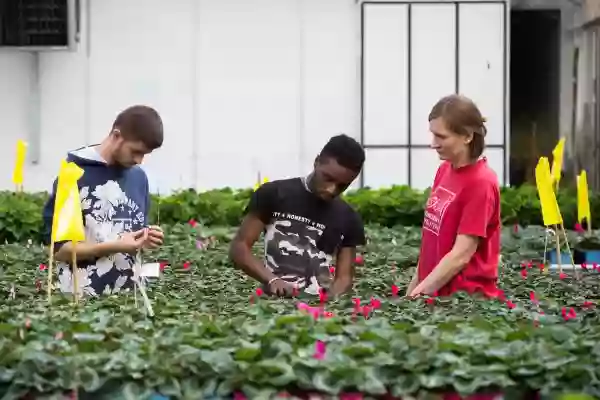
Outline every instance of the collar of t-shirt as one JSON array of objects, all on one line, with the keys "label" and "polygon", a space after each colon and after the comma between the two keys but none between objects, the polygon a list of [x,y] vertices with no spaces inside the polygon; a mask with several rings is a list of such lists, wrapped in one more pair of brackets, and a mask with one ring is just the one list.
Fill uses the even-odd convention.
[{"label": "collar of t-shirt", "polygon": [[481,156],[475,163],[467,164],[467,165],[456,168],[455,168],[450,165],[450,169],[455,173],[464,174],[464,173],[468,173],[474,171],[487,164],[487,159],[485,156]]}]

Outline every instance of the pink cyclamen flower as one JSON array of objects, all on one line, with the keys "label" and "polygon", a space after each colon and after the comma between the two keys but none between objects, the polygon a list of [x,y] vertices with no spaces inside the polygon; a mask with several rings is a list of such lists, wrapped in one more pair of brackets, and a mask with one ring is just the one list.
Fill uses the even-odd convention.
[{"label": "pink cyclamen flower", "polygon": [[562,271],[559,275],[559,279],[563,280],[564,279],[567,277],[567,276],[568,275],[563,272]]},{"label": "pink cyclamen flower", "polygon": [[538,267],[541,273],[542,272],[545,270],[545,265],[542,263],[540,263],[539,262]]},{"label": "pink cyclamen flower", "polygon": [[398,286],[396,285],[392,285],[391,287],[392,295],[394,296],[398,296],[399,290]]},{"label": "pink cyclamen flower", "polygon": [[317,321],[320,315],[320,310],[318,309],[312,308],[308,311],[312,314],[314,320]]},{"label": "pink cyclamen flower", "polygon": [[527,277],[527,269],[525,268],[524,267],[521,271],[521,275],[523,279],[526,279]]},{"label": "pink cyclamen flower", "polygon": [[315,342],[315,351],[313,357],[317,359],[322,360],[325,356],[326,349],[326,345],[323,341],[319,340]]},{"label": "pink cyclamen flower", "polygon": [[320,289],[319,294],[319,298],[321,303],[323,303],[327,301],[327,294],[325,290],[324,289]]},{"label": "pink cyclamen flower", "polygon": [[374,309],[379,309],[381,306],[381,302],[380,300],[375,298],[371,298],[370,303],[371,307]]},{"label": "pink cyclamen flower", "polygon": [[325,318],[330,318],[334,316],[335,315],[331,312],[325,311],[320,307],[313,307],[308,305],[308,304],[302,302],[297,304],[297,306],[298,310],[303,311],[307,313],[312,315],[315,320],[317,320],[321,315]]},{"label": "pink cyclamen flower", "polygon": [[362,394],[360,393],[341,393],[340,396],[340,400],[361,400],[364,398]]},{"label": "pink cyclamen flower", "polygon": [[362,307],[362,313],[364,317],[364,318],[368,318],[369,315],[371,311],[371,307],[367,305],[366,305]]},{"label": "pink cyclamen flower", "polygon": [[509,309],[514,309],[516,306],[516,304],[509,300],[508,301],[507,299],[506,304]]},{"label": "pink cyclamen flower", "polygon": [[186,270],[190,268],[190,262],[186,261],[185,263],[184,261],[183,268],[185,270]]},{"label": "pink cyclamen flower", "polygon": [[577,316],[575,311],[572,307],[567,310],[566,306],[565,308],[564,306],[561,311],[562,316],[565,321],[576,318]]},{"label": "pink cyclamen flower", "polygon": [[241,392],[234,392],[233,400],[247,400],[247,397]]},{"label": "pink cyclamen flower", "polygon": [[574,230],[579,233],[581,233],[585,231],[580,223],[576,223],[574,227]]},{"label": "pink cyclamen flower", "polygon": [[537,304],[538,302],[538,300],[537,299],[534,291],[531,291],[530,294],[530,299],[532,303]]},{"label": "pink cyclamen flower", "polygon": [[47,268],[48,267],[44,264],[43,263],[39,264],[39,270],[41,271],[45,271]]}]

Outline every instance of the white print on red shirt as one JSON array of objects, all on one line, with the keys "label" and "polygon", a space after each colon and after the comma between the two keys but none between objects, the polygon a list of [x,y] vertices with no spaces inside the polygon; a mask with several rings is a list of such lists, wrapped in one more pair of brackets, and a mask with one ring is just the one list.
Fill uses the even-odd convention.
[{"label": "white print on red shirt", "polygon": [[440,229],[445,212],[448,207],[456,198],[456,194],[449,190],[441,186],[437,186],[431,193],[426,206],[423,228],[437,236],[439,235]]}]

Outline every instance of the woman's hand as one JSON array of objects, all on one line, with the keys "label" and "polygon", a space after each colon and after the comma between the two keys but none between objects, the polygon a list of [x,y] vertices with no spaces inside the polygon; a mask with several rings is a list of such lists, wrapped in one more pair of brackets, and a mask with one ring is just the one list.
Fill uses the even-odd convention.
[{"label": "woman's hand", "polygon": [[412,293],[419,283],[418,276],[418,265],[415,269],[415,271],[407,289],[405,296],[408,297],[412,297]]}]

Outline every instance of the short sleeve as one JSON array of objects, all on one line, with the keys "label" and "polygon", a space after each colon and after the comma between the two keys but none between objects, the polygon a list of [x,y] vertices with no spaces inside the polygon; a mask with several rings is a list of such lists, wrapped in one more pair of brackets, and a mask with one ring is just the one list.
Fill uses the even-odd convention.
[{"label": "short sleeve", "polygon": [[458,234],[475,236],[485,238],[487,235],[487,228],[491,221],[495,213],[498,206],[499,194],[495,187],[490,183],[484,183],[471,186],[462,193],[462,205],[461,216],[458,228]]},{"label": "short sleeve", "polygon": [[245,214],[251,214],[257,216],[264,224],[268,224],[271,220],[273,211],[275,211],[275,207],[277,203],[278,194],[278,190],[275,182],[269,182],[260,186],[257,190],[253,192],[248,205],[245,210]]},{"label": "short sleeve", "polygon": [[366,241],[364,229],[364,225],[360,216],[360,215],[353,210],[352,209],[348,217],[346,226],[344,230],[344,236],[340,247],[355,247],[364,245]]}]

